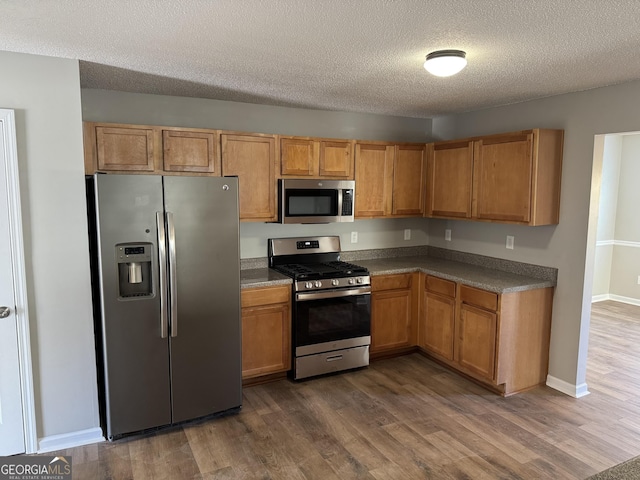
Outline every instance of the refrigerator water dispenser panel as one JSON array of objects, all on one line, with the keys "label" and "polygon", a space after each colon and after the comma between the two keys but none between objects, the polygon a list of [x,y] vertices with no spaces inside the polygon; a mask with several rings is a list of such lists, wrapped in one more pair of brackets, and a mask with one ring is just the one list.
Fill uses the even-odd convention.
[{"label": "refrigerator water dispenser panel", "polygon": [[151,255],[152,247],[151,243],[128,243],[116,245],[116,261],[118,265],[118,299],[137,299],[153,297],[152,264],[152,259]]}]

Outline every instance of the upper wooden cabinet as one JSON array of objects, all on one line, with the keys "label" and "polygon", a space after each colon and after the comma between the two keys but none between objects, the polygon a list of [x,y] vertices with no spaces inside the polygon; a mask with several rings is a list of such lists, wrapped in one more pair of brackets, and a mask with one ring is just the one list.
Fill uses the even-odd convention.
[{"label": "upper wooden cabinet", "polygon": [[563,130],[534,129],[525,131],[431,144],[428,146],[427,217],[466,218],[477,220],[534,225],[558,224],[559,220],[560,191],[563,137]]},{"label": "upper wooden cabinet", "polygon": [[425,184],[425,145],[396,145],[395,148],[392,193],[393,191],[392,211],[394,215],[413,216],[422,216],[424,212]]},{"label": "upper wooden cabinet", "polygon": [[355,212],[355,218],[380,217],[389,216],[392,212],[393,167],[394,145],[379,143],[374,144],[356,143],[355,172],[356,187]]},{"label": "upper wooden cabinet", "polygon": [[472,213],[473,146],[473,141],[433,143],[427,146],[428,167],[427,172],[427,194],[426,211],[428,216],[439,217],[470,218]]},{"label": "upper wooden cabinet", "polygon": [[162,132],[163,148],[163,163],[164,171],[171,172],[184,172],[205,173],[220,176],[219,131],[205,131],[166,129]]},{"label": "upper wooden cabinet", "polygon": [[93,141],[89,147],[95,148],[95,169],[99,171],[125,171],[152,172],[156,169],[155,158],[157,151],[157,144],[153,127],[138,127],[122,125],[98,125],[87,127],[93,131],[85,132],[85,140],[89,135]]},{"label": "upper wooden cabinet", "polygon": [[421,144],[404,144],[398,145],[381,142],[357,142],[356,147],[355,169],[356,193],[355,218],[374,218],[397,216],[422,216],[424,211],[425,171],[425,146]]},{"label": "upper wooden cabinet", "polygon": [[280,137],[280,176],[347,179],[353,179],[353,141],[324,139],[301,137]]},{"label": "upper wooden cabinet", "polygon": [[239,176],[239,195],[240,217],[241,221],[260,221],[264,222],[277,220],[276,199],[276,136],[262,135],[237,134],[221,133],[222,169],[225,176]]},{"label": "upper wooden cabinet", "polygon": [[197,173],[215,176],[220,176],[219,131],[170,127],[148,126],[120,124],[105,124],[86,122],[84,128],[85,168],[88,175],[95,172],[144,173]]}]

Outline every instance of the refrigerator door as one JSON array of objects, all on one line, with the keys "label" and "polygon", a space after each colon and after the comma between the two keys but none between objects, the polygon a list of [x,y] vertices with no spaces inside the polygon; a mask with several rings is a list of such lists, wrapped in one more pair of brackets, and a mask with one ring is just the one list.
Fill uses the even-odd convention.
[{"label": "refrigerator door", "polygon": [[[163,210],[162,177],[135,175],[95,175],[95,188],[101,303],[101,331],[97,333],[102,345],[102,364],[104,376],[107,437],[111,437],[171,423],[169,363],[169,341],[161,336],[158,248],[156,222],[156,213]],[[117,245],[128,244],[133,247],[128,253],[136,253],[135,246],[143,245],[150,255],[145,269],[143,263],[119,263]],[[150,282],[151,293],[146,295],[138,292],[146,282]],[[123,284],[132,288],[135,293],[128,297],[122,294]]]},{"label": "refrigerator door", "polygon": [[173,422],[179,422],[241,406],[241,344],[239,258],[238,179],[232,178],[171,176],[164,178],[168,238],[174,232],[175,245],[169,245],[169,251],[175,248],[174,263],[169,263],[170,277],[173,271],[175,288],[169,297],[174,299],[170,330]]}]

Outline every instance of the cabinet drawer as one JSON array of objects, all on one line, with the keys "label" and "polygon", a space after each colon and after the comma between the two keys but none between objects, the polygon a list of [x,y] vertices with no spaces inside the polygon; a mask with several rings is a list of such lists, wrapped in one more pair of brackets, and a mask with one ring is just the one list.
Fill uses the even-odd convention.
[{"label": "cabinet drawer", "polygon": [[460,297],[462,302],[480,307],[488,310],[497,311],[498,305],[498,294],[463,285],[460,287]]},{"label": "cabinet drawer", "polygon": [[455,289],[456,285],[455,282],[427,275],[426,280],[426,290],[434,293],[438,293],[450,297],[455,297]]},{"label": "cabinet drawer", "polygon": [[291,287],[287,285],[288,286],[269,287],[245,289],[241,290],[241,305],[243,308],[250,307],[282,303],[289,303],[291,296]]},{"label": "cabinet drawer", "polygon": [[373,291],[390,290],[411,288],[412,282],[412,274],[395,274],[391,275],[371,276],[371,285]]}]

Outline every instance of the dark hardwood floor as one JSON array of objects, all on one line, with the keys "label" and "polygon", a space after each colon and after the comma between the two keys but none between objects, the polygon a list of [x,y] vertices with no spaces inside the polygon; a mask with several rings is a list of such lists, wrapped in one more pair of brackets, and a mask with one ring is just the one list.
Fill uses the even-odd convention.
[{"label": "dark hardwood floor", "polygon": [[285,380],[246,388],[241,413],[140,437],[70,449],[57,454],[72,455],[74,478],[81,479],[408,479],[582,479],[640,454],[640,307],[604,302],[593,305],[587,378],[591,394],[578,400],[544,387],[503,399],[416,354],[374,362],[368,369],[296,383]]}]

